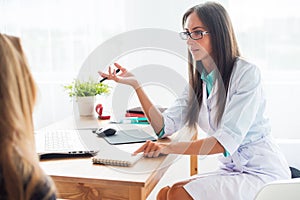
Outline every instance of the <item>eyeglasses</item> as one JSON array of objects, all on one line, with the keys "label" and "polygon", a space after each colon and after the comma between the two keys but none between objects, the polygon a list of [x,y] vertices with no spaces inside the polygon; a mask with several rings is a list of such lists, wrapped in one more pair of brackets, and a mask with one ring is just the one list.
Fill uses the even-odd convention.
[{"label": "eyeglasses", "polygon": [[210,33],[208,31],[204,31],[198,30],[197,31],[189,32],[188,31],[184,32],[180,32],[179,34],[181,38],[181,39],[185,40],[189,39],[187,38],[189,37],[194,40],[198,40],[203,38],[204,34],[205,35]]}]

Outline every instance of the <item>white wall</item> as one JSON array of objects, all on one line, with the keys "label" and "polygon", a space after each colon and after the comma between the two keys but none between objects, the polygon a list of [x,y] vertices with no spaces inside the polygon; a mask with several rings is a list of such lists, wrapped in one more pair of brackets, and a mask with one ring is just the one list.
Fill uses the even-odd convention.
[{"label": "white wall", "polygon": [[[188,8],[204,1],[194,0],[155,0],[151,1],[143,0],[122,0],[100,1],[96,0],[78,1],[69,0],[61,1],[41,1],[29,0],[25,3],[21,0],[14,0],[8,1],[0,0],[0,32],[11,34],[21,37],[32,70],[40,90],[40,95],[34,115],[35,127],[40,128],[72,114],[73,104],[63,90],[62,85],[71,82],[76,76],[86,57],[98,46],[112,37],[130,30],[145,28],[158,28],[170,30],[177,32],[181,31],[181,17]],[[233,22],[240,47],[244,56],[255,63],[263,72],[266,92],[268,96],[268,109],[274,137],[299,138],[300,124],[298,120],[300,94],[298,81],[300,66],[300,61],[298,57],[300,53],[300,28],[299,1],[295,0],[279,1],[263,0],[242,1],[236,0],[221,0],[221,2],[228,10]],[[170,55],[165,55],[158,52],[148,52],[144,51],[134,55],[132,54],[119,58],[120,62],[130,69],[146,64],[162,64],[170,67],[186,77],[186,64],[181,60],[175,59]],[[154,102],[167,106],[176,95],[164,89],[155,86],[146,88]],[[138,104],[135,95],[128,102],[129,107]],[[163,98],[157,91],[165,94]]]},{"label": "white wall", "polygon": [[300,71],[295,71],[292,73],[281,71],[265,71],[261,74],[263,74],[265,90],[267,97],[267,108],[268,114],[272,128],[272,133],[274,137],[279,138],[300,139],[300,129],[299,116],[298,116],[300,109],[300,81],[299,79]]}]

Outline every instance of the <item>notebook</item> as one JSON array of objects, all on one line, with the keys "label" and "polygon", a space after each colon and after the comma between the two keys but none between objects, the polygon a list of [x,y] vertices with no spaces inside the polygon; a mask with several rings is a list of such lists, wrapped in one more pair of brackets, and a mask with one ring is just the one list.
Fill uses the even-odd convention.
[{"label": "notebook", "polygon": [[[91,156],[95,155],[98,151],[98,149],[94,149],[88,148],[80,135],[80,130],[71,129],[69,130],[54,130],[36,131],[35,135],[36,150],[41,159],[42,158],[65,157],[84,156]],[[92,134],[91,130],[87,130],[85,134]]]},{"label": "notebook", "polygon": [[99,151],[96,156],[92,157],[92,162],[95,164],[99,164],[116,166],[129,167],[133,165],[144,156],[141,154],[136,155],[134,156],[130,153],[117,148],[112,148],[110,149],[104,149]]},{"label": "notebook", "polygon": [[[132,107],[134,108],[127,109],[126,112],[127,113],[142,114],[144,114],[144,112],[142,108],[143,107]],[[159,112],[163,112],[168,108],[163,108],[163,107],[157,105],[156,108],[157,108],[161,111]]]},{"label": "notebook", "polygon": [[157,139],[141,129],[131,129],[129,130],[118,130],[114,135],[110,136],[105,136],[104,139],[110,144],[115,145],[122,144],[137,143],[146,142],[147,140],[156,141]]}]

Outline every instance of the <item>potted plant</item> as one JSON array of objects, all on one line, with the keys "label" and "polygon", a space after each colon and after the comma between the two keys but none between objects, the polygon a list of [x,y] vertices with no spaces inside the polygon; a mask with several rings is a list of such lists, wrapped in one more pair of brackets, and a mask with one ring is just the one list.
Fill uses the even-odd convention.
[{"label": "potted plant", "polygon": [[78,79],[75,79],[71,84],[65,85],[63,86],[66,91],[67,91],[69,96],[73,98],[74,96],[75,98],[77,103],[80,116],[89,116],[93,115],[94,111],[94,109],[95,99],[96,95],[109,94],[110,92],[110,88],[111,87],[106,84],[97,82],[90,79],[90,80],[86,81],[82,81]]}]

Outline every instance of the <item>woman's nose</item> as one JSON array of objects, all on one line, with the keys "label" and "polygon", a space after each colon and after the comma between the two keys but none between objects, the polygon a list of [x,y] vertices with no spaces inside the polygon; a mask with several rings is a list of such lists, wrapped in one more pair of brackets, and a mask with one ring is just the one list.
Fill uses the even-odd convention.
[{"label": "woman's nose", "polygon": [[186,44],[189,45],[190,45],[194,42],[193,39],[192,40],[189,36],[186,41]]}]

